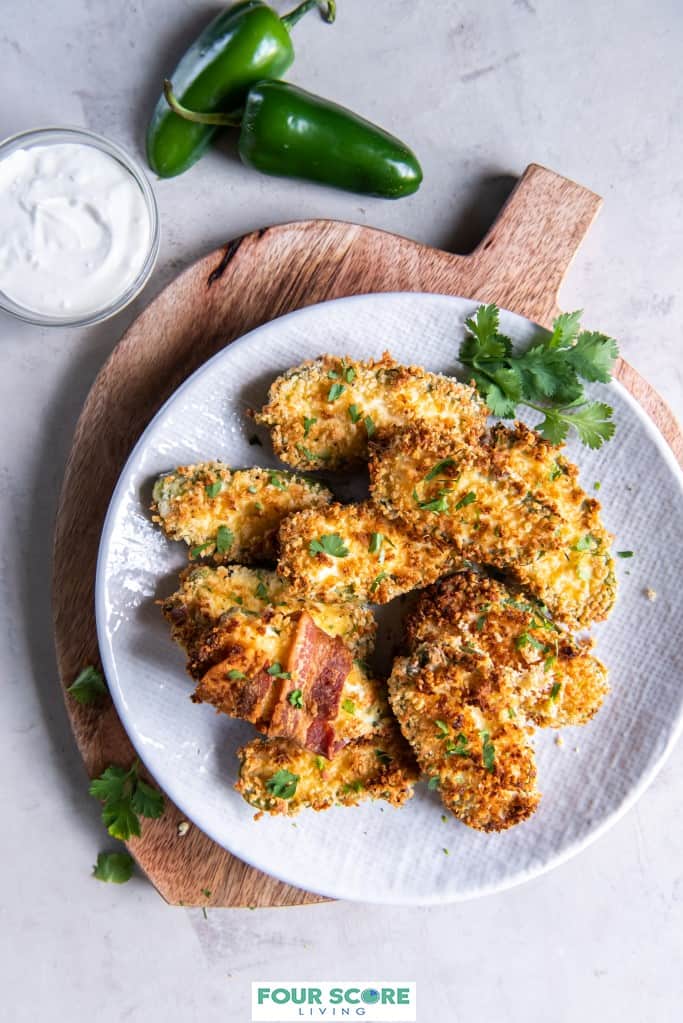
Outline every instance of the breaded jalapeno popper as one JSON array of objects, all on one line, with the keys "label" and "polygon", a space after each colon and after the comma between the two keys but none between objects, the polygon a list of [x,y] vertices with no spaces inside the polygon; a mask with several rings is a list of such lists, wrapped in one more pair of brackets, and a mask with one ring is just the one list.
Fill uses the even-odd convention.
[{"label": "breaded jalapeno popper", "polygon": [[283,521],[279,535],[280,554],[277,571],[290,582],[293,594],[306,594],[312,599],[322,601],[346,601],[383,604],[406,592],[429,584],[458,567],[462,562],[451,545],[431,538],[412,537],[399,521],[388,518],[370,502],[354,505],[331,504],[321,509],[310,509],[293,514]]},{"label": "breaded jalapeno popper", "polygon": [[538,803],[535,762],[530,738],[534,726],[555,726],[586,723],[599,708],[608,690],[605,667],[590,654],[592,643],[573,639],[548,619],[546,610],[514,594],[500,584],[475,572],[454,575],[424,592],[407,625],[408,656],[396,659],[389,683],[390,703],[424,773],[429,775],[448,809],[468,826],[487,831],[507,829],[532,815]]},{"label": "breaded jalapeno popper", "polygon": [[266,734],[296,739],[304,747],[330,758],[352,739],[375,730],[385,713],[386,703],[383,687],[372,678],[342,639],[321,629],[306,610],[289,613],[271,608],[259,616],[231,616],[208,634],[200,661],[193,666],[199,678],[193,701],[210,703],[220,712],[251,722]]},{"label": "breaded jalapeno popper", "polygon": [[577,639],[557,626],[549,617],[544,606],[479,573],[463,572],[452,576],[424,592],[407,623],[406,634],[410,649],[415,651],[439,643],[444,650],[471,653],[486,659],[492,668],[498,664],[520,675],[519,698],[522,713],[538,726],[551,727],[585,724],[597,712],[609,690],[605,666],[592,654],[593,641],[586,638]]},{"label": "breaded jalapeno popper", "polygon": [[[269,623],[272,636],[284,633],[283,645],[291,628],[291,621],[305,609],[319,627],[330,634],[341,637],[357,659],[365,660],[373,649],[376,624],[371,612],[367,608],[349,603],[331,604],[317,603],[293,594],[289,585],[272,571],[241,566],[221,566],[197,565],[189,567],[182,573],[178,590],[160,603],[163,613],[170,625],[173,639],[185,649],[189,659],[188,670],[197,679],[221,654],[221,642],[228,645],[230,632],[244,625],[248,636],[250,622]],[[275,660],[282,656],[282,650],[275,644]],[[215,631],[220,622],[224,628]]]},{"label": "breaded jalapeno popper", "polygon": [[254,739],[237,752],[240,761],[239,778],[235,787],[245,800],[258,810],[273,815],[294,815],[304,808],[321,811],[337,805],[352,806],[367,800],[381,799],[397,807],[403,805],[412,795],[419,771],[410,747],[403,737],[393,717],[387,717],[374,733],[350,742],[332,761],[314,754],[288,739]]},{"label": "breaded jalapeno popper", "polygon": [[541,551],[535,561],[514,568],[515,578],[539,598],[557,618],[571,627],[582,627],[607,618],[616,600],[616,581],[613,559],[610,550],[613,538],[600,520],[600,502],[585,493],[578,483],[578,469],[561,455],[561,449],[520,423],[512,429],[499,425],[493,427],[487,441],[494,462],[505,466],[518,475],[534,493],[547,497],[557,510],[561,521],[553,548]]},{"label": "breaded jalapeno popper", "polygon": [[326,355],[289,370],[275,380],[270,389],[268,402],[255,416],[255,421],[269,428],[275,453],[288,465],[301,469],[338,469],[367,458],[369,438],[382,431],[399,429],[418,418],[439,424],[466,442],[475,443],[485,427],[488,410],[474,389],[453,379],[417,367],[398,364],[386,353],[381,360],[358,361]]},{"label": "breaded jalapeno popper", "polygon": [[261,560],[275,560],[275,541],[280,523],[290,513],[306,508],[323,506],[331,501],[333,495],[322,484],[282,470],[260,468],[232,469],[219,461],[181,467],[159,478],[153,489],[153,519],[170,539],[183,540],[190,546],[190,558],[210,557],[217,563],[239,562],[246,563]]},{"label": "breaded jalapeno popper", "polygon": [[432,536],[440,542],[451,543],[462,557],[502,568],[535,560],[539,551],[552,549],[557,544],[556,533],[560,518],[551,502],[529,490],[524,482],[507,468],[494,460],[485,447],[464,447],[458,437],[420,424],[409,427],[372,446],[370,466],[371,489],[373,502],[390,518],[399,519],[415,534]]}]

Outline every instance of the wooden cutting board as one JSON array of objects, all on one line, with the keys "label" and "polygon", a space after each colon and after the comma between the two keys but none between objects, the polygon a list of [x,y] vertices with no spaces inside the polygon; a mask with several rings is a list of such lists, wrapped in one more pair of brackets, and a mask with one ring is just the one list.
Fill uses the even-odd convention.
[{"label": "wooden cutting board", "polygon": [[[368,292],[411,291],[442,293],[492,302],[548,326],[558,310],[557,297],[563,277],[600,207],[601,198],[581,186],[533,163],[527,168],[487,236],[470,256],[455,256],[382,231],[343,222],[307,221],[266,228],[232,241],[196,263],[168,286],[131,325],[96,379],[80,417],[67,466],[56,526],[53,603],[57,654],[63,687],[69,686],[84,665],[99,663],[94,610],[95,567],[101,529],[113,488],[131,448],[156,411],[188,375],[236,337],[291,310],[328,299]],[[322,898],[282,883],[251,868],[219,847],[193,825],[185,836],[177,834],[183,816],[167,798],[167,810],[159,821],[144,821],[142,838],[131,840],[129,850],[165,900],[172,904],[219,906],[278,906],[322,902]],[[67,709],[89,776],[97,775],[110,763],[128,765],[136,755],[109,698],[98,708],[82,707],[65,693]],[[622,360],[616,374],[649,413],[683,465],[683,439],[673,415],[653,389]]]}]

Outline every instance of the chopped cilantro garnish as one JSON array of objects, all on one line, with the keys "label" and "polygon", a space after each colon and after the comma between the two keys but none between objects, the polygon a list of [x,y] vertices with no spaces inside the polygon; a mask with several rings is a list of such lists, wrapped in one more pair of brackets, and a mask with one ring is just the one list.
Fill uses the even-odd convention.
[{"label": "chopped cilantro garnish", "polygon": [[512,719],[516,718],[516,713],[513,707],[511,707],[511,706],[507,708],[508,718],[512,720]]},{"label": "chopped cilantro garnish", "polygon": [[344,393],[345,389],[344,385],[338,383],[334,383],[330,388],[328,394],[328,402],[333,403]]},{"label": "chopped cilantro garnish", "polygon": [[465,756],[469,755],[467,736],[461,732],[457,736],[454,743],[451,739],[446,745],[446,751],[447,755]]},{"label": "chopped cilantro garnish", "polygon": [[275,775],[266,781],[265,786],[268,792],[277,798],[290,799],[295,795],[299,779],[299,776],[281,768]]},{"label": "chopped cilantro garnish", "polygon": [[321,756],[315,756],[315,762],[316,766],[321,773],[324,770],[326,765],[326,760]]},{"label": "chopped cilantro garnish", "polygon": [[555,663],[557,659],[556,655],[552,654],[547,656],[544,662],[544,672],[548,672],[552,668]]},{"label": "chopped cilantro garnish", "polygon": [[593,485],[594,490],[599,491],[601,488],[601,482],[599,481],[595,481]]},{"label": "chopped cilantro garnish", "polygon": [[202,544],[191,548],[190,552],[190,556],[192,559],[196,558],[206,549],[211,546],[214,546],[214,541],[210,540]]},{"label": "chopped cilantro garnish", "polygon": [[442,738],[448,737],[450,730],[448,724],[442,720],[438,719],[434,721],[438,731],[437,737]]},{"label": "chopped cilantro garnish", "polygon": [[355,704],[353,700],[347,698],[342,701],[341,705],[343,710],[351,715],[355,715]]},{"label": "chopped cilantro garnish", "polygon": [[212,499],[216,497],[220,493],[223,483],[220,479],[210,484],[205,486],[205,491],[208,497]]},{"label": "chopped cilantro garnish", "polygon": [[413,492],[413,498],[415,502],[421,510],[430,511],[438,514],[449,511],[448,494],[442,490],[437,498],[425,500],[420,500],[419,496],[415,490]]},{"label": "chopped cilantro garnish", "polygon": [[364,787],[362,782],[360,780],[356,780],[356,781],[344,784],[342,791],[346,794],[353,792],[358,793],[362,791]]},{"label": "chopped cilantro garnish", "polygon": [[384,539],[384,534],[377,532],[372,532],[370,539],[368,549],[370,553],[375,554],[379,553],[382,547]]},{"label": "chopped cilantro garnish", "polygon": [[438,789],[440,785],[440,779],[438,775],[434,775],[429,778],[428,785],[428,789],[433,791]]},{"label": "chopped cilantro garnish", "polygon": [[359,410],[356,404],[351,404],[348,408],[348,414],[351,420],[355,425],[361,418],[362,413]]},{"label": "chopped cilantro garnish", "polygon": [[287,698],[291,706],[297,709],[303,709],[303,696],[301,688],[297,688],[292,691]]},{"label": "chopped cilantro garnish", "polygon": [[376,427],[374,422],[368,414],[364,419],[364,423],[366,430],[368,438],[372,437],[376,431]]},{"label": "chopped cilantro garnish", "polygon": [[591,534],[589,533],[579,539],[575,545],[571,548],[576,552],[595,551],[600,545],[600,541]]},{"label": "chopped cilantro garnish", "polygon": [[225,525],[218,526],[216,541],[216,551],[220,554],[224,554],[228,552],[232,546],[235,538],[233,532]]},{"label": "chopped cilantro garnish", "polygon": [[493,772],[495,764],[495,748],[492,742],[488,731],[481,731],[482,747],[482,758],[485,769],[490,772]]},{"label": "chopped cilantro garnish", "polygon": [[287,488],[287,484],[286,480],[281,473],[275,472],[270,472],[268,483],[278,489],[283,490]]},{"label": "chopped cilantro garnish", "polygon": [[347,367],[344,373],[344,378],[348,384],[352,384],[355,379],[356,375],[355,369],[352,367]]},{"label": "chopped cilantro garnish", "polygon": [[309,554],[312,556],[322,553],[331,556],[339,558],[348,556],[349,551],[340,535],[336,532],[331,534],[325,534],[316,539],[311,540],[309,544]]},{"label": "chopped cilantro garnish", "polygon": [[623,551],[617,551],[618,557],[623,558],[630,558],[634,556],[634,551],[625,550]]},{"label": "chopped cilantro garnish", "polygon": [[268,590],[262,580],[260,580],[257,586],[255,591],[255,595],[260,599],[267,599],[269,594],[268,595]]},{"label": "chopped cilantro garnish", "polygon": [[307,438],[311,428],[317,421],[317,417],[310,417],[303,416],[304,430],[304,438]]},{"label": "chopped cilantro garnish", "polygon": [[446,458],[436,463],[423,479],[428,482],[440,475],[445,469],[454,465],[455,463],[452,458]]},{"label": "chopped cilantro garnish", "polygon": [[559,696],[561,688],[561,682],[555,682],[551,688],[550,697],[551,701],[556,702]]},{"label": "chopped cilantro garnish", "polygon": [[233,680],[246,680],[248,676],[241,671],[237,669],[232,669],[227,672],[228,679]]},{"label": "chopped cilantro garnish", "polygon": [[291,679],[291,673],[283,670],[279,662],[275,662],[267,669],[267,673],[273,677],[283,679]]},{"label": "chopped cilantro garnish", "polygon": [[468,491],[456,504],[454,509],[459,510],[475,502],[477,498],[476,497],[476,493],[473,491]]},{"label": "chopped cilantro garnish", "polygon": [[389,573],[385,571],[381,571],[375,578],[372,583],[370,587],[370,593],[374,592],[384,579],[388,577]]},{"label": "chopped cilantro garnish", "polygon": [[339,372],[335,370],[329,370],[327,374],[328,379],[334,380],[338,380],[340,376]]}]

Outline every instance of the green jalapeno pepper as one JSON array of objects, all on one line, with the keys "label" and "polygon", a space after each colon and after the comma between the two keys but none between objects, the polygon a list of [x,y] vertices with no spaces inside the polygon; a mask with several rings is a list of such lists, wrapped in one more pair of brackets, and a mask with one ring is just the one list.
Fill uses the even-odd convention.
[{"label": "green jalapeno pepper", "polygon": [[[202,33],[180,61],[173,74],[174,89],[184,104],[204,111],[231,110],[241,107],[249,89],[257,80],[280,77],[293,64],[294,52],[289,30],[310,10],[317,7],[327,22],[335,21],[335,0],[306,0],[282,18],[262,0],[243,0],[220,14]],[[150,167],[162,177],[171,177],[183,172],[199,159],[209,145],[217,127],[183,120],[171,110],[162,95],[157,103],[147,132],[147,154]]]},{"label": "green jalapeno pepper", "polygon": [[305,179],[358,193],[388,198],[399,198],[414,193],[422,182],[422,170],[416,157],[403,142],[347,109],[283,81],[262,81],[251,86],[242,113],[203,113],[187,109],[175,98],[169,81],[164,86],[166,99],[174,111],[191,122],[209,125],[240,125],[239,154],[245,164],[267,174]]}]

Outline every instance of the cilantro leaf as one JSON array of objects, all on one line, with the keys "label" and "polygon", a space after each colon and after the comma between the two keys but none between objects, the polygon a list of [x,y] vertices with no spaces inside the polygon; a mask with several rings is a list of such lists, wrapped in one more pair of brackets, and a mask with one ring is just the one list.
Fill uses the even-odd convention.
[{"label": "cilantro leaf", "polygon": [[571,313],[561,313],[553,322],[553,330],[551,336],[546,343],[548,348],[553,349],[561,349],[569,347],[575,339],[580,328],[580,320],[584,310],[578,310]]},{"label": "cilantro leaf", "polygon": [[303,709],[303,694],[301,688],[296,688],[290,693],[287,698],[290,705],[296,709]]},{"label": "cilantro leaf", "polygon": [[370,538],[368,549],[369,553],[376,554],[380,552],[384,541],[384,534],[377,532],[372,532]]},{"label": "cilantro leaf", "polygon": [[126,852],[98,853],[97,863],[93,868],[93,876],[100,881],[119,884],[127,882],[132,874],[134,862],[132,856]]},{"label": "cilantro leaf", "polygon": [[106,803],[102,811],[102,820],[111,836],[125,842],[132,836],[140,837],[141,833],[139,817],[133,810],[129,799],[122,800]]},{"label": "cilantro leaf", "polygon": [[587,404],[572,414],[564,417],[575,428],[582,442],[592,449],[599,449],[603,442],[610,439],[615,431],[615,425],[611,420],[613,411],[611,407],[603,403],[593,402]]},{"label": "cilantro leaf", "polygon": [[133,835],[141,836],[139,817],[158,818],[164,811],[164,799],[163,794],[139,778],[139,764],[136,760],[129,770],[112,764],[97,778],[92,780],[89,790],[89,794],[103,803],[102,820],[112,837],[125,841]]},{"label": "cilantro leaf", "polygon": [[161,816],[164,810],[164,798],[161,792],[149,785],[141,779],[138,779],[133,793],[131,797],[131,807],[134,812],[139,815],[150,819],[155,819]]},{"label": "cilantro leaf", "polygon": [[493,772],[495,767],[495,748],[488,731],[481,731],[482,747],[482,758],[485,769],[490,772]]},{"label": "cilantro leaf", "polygon": [[291,673],[283,670],[279,662],[274,662],[267,670],[267,674],[273,677],[283,679],[291,679]]},{"label": "cilantro leaf", "polygon": [[455,461],[451,458],[445,458],[434,465],[424,478],[424,480],[428,482],[437,477],[447,469],[455,465]]},{"label": "cilantro leaf", "polygon": [[333,403],[344,393],[345,389],[344,385],[338,383],[333,383],[330,388],[328,395],[328,402]]},{"label": "cilantro leaf", "polygon": [[225,525],[218,526],[216,541],[216,552],[219,554],[224,554],[228,552],[232,546],[235,538],[233,532]]},{"label": "cilantro leaf", "polygon": [[615,340],[601,333],[584,331],[579,335],[575,345],[566,351],[565,357],[578,375],[589,381],[594,382],[608,383],[611,378],[611,372],[618,355],[618,347]]},{"label": "cilantro leaf", "polygon": [[312,557],[320,553],[339,558],[348,556],[349,551],[340,535],[336,532],[331,534],[325,534],[316,539],[311,540],[309,544],[309,553]]},{"label": "cilantro leaf", "polygon": [[108,691],[103,675],[91,665],[83,669],[72,684],[67,688],[67,692],[79,703],[85,705],[90,705],[98,702]]},{"label": "cilantro leaf", "polygon": [[552,333],[535,340],[525,351],[515,352],[511,341],[499,332],[499,313],[495,305],[479,306],[475,315],[466,321],[466,334],[460,348],[460,359],[468,367],[469,377],[493,414],[503,419],[514,418],[518,405],[526,405],[543,414],[544,418],[539,428],[545,438],[555,445],[562,443],[573,427],[583,443],[592,448],[597,448],[614,435],[611,407],[600,402],[587,402],[582,380],[594,383],[607,383],[618,354],[617,342],[602,333],[580,330],[581,311],[561,314],[554,321]]},{"label": "cilantro leaf", "polygon": [[304,438],[307,438],[311,428],[317,421],[317,417],[309,417],[303,416],[304,430]]},{"label": "cilantro leaf", "polygon": [[223,485],[222,480],[218,480],[214,482],[205,486],[205,491],[208,497],[212,499],[216,497],[220,492]]},{"label": "cilantro leaf", "polygon": [[361,418],[361,413],[358,408],[356,404],[352,404],[348,406],[348,414],[350,419],[352,423],[356,424]]},{"label": "cilantro leaf", "polygon": [[295,794],[299,780],[299,776],[281,768],[275,775],[266,781],[265,786],[268,791],[277,798],[288,799],[292,798]]},{"label": "cilantro leaf", "polygon": [[372,418],[368,414],[364,419],[364,423],[366,431],[368,438],[372,437],[376,431],[376,426]]}]

